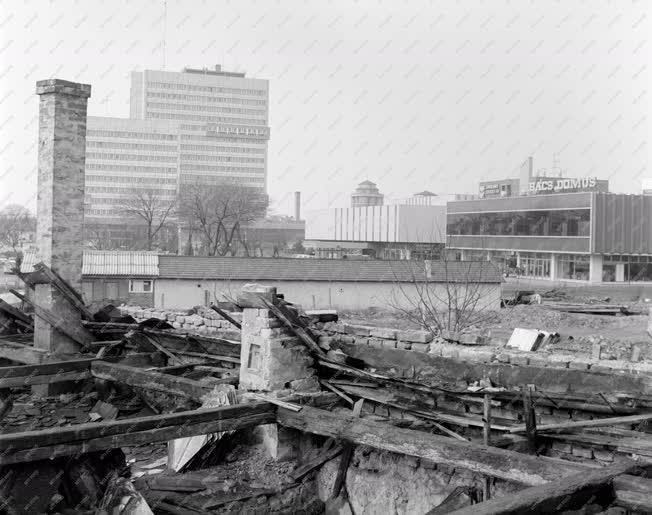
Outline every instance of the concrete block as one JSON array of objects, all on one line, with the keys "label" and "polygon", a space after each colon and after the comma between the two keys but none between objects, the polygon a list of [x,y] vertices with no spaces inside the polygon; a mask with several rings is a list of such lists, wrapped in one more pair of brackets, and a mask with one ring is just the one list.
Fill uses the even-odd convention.
[{"label": "concrete block", "polygon": [[243,286],[237,297],[237,304],[244,308],[256,308],[267,309],[263,301],[264,300],[273,304],[277,304],[278,303],[276,287],[252,283]]},{"label": "concrete block", "polygon": [[447,346],[442,346],[442,356],[447,358],[458,359],[459,359],[459,351],[453,346],[445,345]]},{"label": "concrete block", "polygon": [[429,350],[429,346],[431,346],[427,343],[422,343],[412,342],[412,351],[423,352],[428,352]]},{"label": "concrete block", "polygon": [[497,355],[496,356],[496,360],[499,362],[506,363],[510,363],[511,356],[507,353],[501,353]]},{"label": "concrete block", "polygon": [[[393,349],[397,348],[397,340],[379,339],[383,348]],[[374,338],[370,338],[370,342],[372,339]]]},{"label": "concrete block", "polygon": [[514,365],[525,366],[529,365],[529,357],[525,355],[516,354],[512,354],[510,357],[510,363]]},{"label": "concrete block", "polygon": [[396,332],[396,338],[402,340],[417,343],[430,343],[434,337],[433,333],[427,331],[413,330],[401,330]]},{"label": "concrete block", "polygon": [[572,453],[572,446],[569,444],[561,442],[555,441],[553,441],[552,445],[552,449],[565,453],[570,454]]},{"label": "concrete block", "polygon": [[601,461],[606,462],[610,462],[614,461],[614,453],[611,451],[604,449],[593,449],[594,458]]},{"label": "concrete block", "polygon": [[590,367],[590,363],[586,361],[579,359],[575,359],[571,361],[570,360],[568,367],[569,368],[571,369],[586,370]]},{"label": "concrete block", "polygon": [[410,342],[402,341],[398,340],[400,341],[396,341],[396,347],[397,349],[406,350],[411,350],[412,346],[412,343]]},{"label": "concrete block", "polygon": [[575,456],[581,457],[587,459],[593,459],[593,452],[591,448],[586,447],[576,446],[574,445],[572,450],[572,454]]},{"label": "concrete block", "polygon": [[370,336],[379,338],[395,340],[397,336],[397,332],[395,329],[385,328],[378,328],[374,327],[370,329]]}]

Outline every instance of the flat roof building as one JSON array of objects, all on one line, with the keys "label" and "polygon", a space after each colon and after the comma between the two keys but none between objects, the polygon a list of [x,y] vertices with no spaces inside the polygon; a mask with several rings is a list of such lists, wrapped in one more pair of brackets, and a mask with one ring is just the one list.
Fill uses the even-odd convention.
[{"label": "flat roof building", "polygon": [[185,68],[182,72],[154,71],[131,72],[130,118],[145,120],[164,120],[178,123],[180,135],[179,156],[179,168],[180,184],[213,184],[226,182],[259,189],[263,193],[267,193],[267,150],[270,131],[268,120],[269,96],[269,84],[267,80],[244,77],[244,73],[226,72],[218,65],[213,70]]},{"label": "flat roof building", "polygon": [[652,196],[588,192],[538,195],[453,202],[447,205],[447,245],[461,259],[489,259],[506,268],[517,268],[523,276],[555,280],[610,282],[652,281]]}]

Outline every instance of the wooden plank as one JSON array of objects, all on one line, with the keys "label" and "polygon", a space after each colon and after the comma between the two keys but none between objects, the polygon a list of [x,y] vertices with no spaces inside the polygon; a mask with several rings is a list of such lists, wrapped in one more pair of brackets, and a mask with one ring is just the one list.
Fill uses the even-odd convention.
[{"label": "wooden plank", "polygon": [[[164,433],[169,437],[163,440],[175,439],[174,430],[181,430],[185,425],[204,424],[208,430],[204,433],[190,433],[197,434],[230,430],[230,428],[223,429],[219,422],[226,420],[232,420],[253,415],[264,415],[265,420],[270,420],[276,408],[271,404],[264,402],[255,402],[246,404],[180,412],[96,423],[87,423],[64,427],[5,434],[0,434],[0,450],[7,452],[17,450],[47,447],[65,444],[79,443],[88,440],[113,436],[126,437],[129,433],[148,432],[168,428],[173,431]],[[129,444],[118,443],[117,447]]]},{"label": "wooden plank", "polygon": [[[291,474],[291,476],[294,481],[298,481],[304,477],[313,470],[321,466],[341,453],[344,448],[340,445],[336,444],[328,447],[316,457],[308,462],[296,468]],[[334,441],[330,440],[328,441],[332,443]]]},{"label": "wooden plank", "polygon": [[525,422],[525,432],[527,439],[527,451],[532,454],[536,454],[537,448],[536,435],[537,437],[536,417],[532,400],[530,385],[523,385],[522,389],[523,403],[523,418]]},{"label": "wooden plank", "polygon": [[[343,444],[343,450],[332,492],[331,498],[336,498],[339,496],[341,489],[345,482],[346,476],[354,449],[354,444],[349,441]],[[364,399],[360,399],[354,403],[352,413],[352,417],[359,418],[362,411],[362,408],[364,403]]]},{"label": "wooden plank", "polygon": [[81,326],[78,326],[74,323],[70,323],[57,316],[49,310],[28,299],[21,294],[10,288],[10,292],[28,304],[32,306],[36,315],[49,324],[58,332],[69,338],[84,347],[93,340],[92,335]]},{"label": "wooden plank", "polygon": [[81,315],[85,320],[93,320],[93,315],[85,305],[80,294],[73,288],[62,278],[42,261],[33,266],[35,270],[45,276],[49,281],[66,299]]},{"label": "wooden plank", "polygon": [[174,365],[184,365],[185,362],[172,353],[156,340],[157,336],[150,336],[146,334],[133,331],[131,331],[124,335],[126,339],[133,343],[149,345],[166,355]]},{"label": "wooden plank", "polygon": [[498,498],[463,508],[452,513],[456,515],[519,515],[525,513],[541,514],[546,513],[555,513],[580,507],[590,498],[605,489],[616,476],[630,472],[638,467],[634,462],[629,461],[604,468],[590,470],[564,477],[555,481],[525,489],[512,495]]},{"label": "wooden plank", "polygon": [[[588,420],[577,421],[542,425],[537,428],[537,432],[560,432],[573,431],[578,429],[605,426],[627,424],[634,424],[647,421],[652,419],[652,413],[645,413],[636,415]],[[512,433],[522,433],[526,431],[526,426],[520,425],[509,430]]]},{"label": "wooden plank", "polygon": [[204,395],[212,390],[211,386],[186,378],[142,369],[125,365],[96,361],[90,366],[93,377],[125,384],[134,387],[138,387],[193,399],[199,403]]},{"label": "wooden plank", "polygon": [[[490,445],[491,419],[491,396],[485,393],[483,400],[483,420],[484,424],[483,429],[483,443],[486,447]],[[490,476],[484,476],[483,481],[483,500],[485,501],[491,499],[491,480]]]},{"label": "wooden plank", "polygon": [[330,412],[305,406],[299,413],[278,408],[278,421],[281,425],[307,432],[342,439],[388,451],[422,458],[434,462],[467,469],[481,474],[530,485],[535,485],[555,480],[562,476],[589,470],[587,466],[581,464],[522,454],[494,447],[487,447],[469,442],[463,442],[447,437],[392,426],[388,424],[356,418],[347,414]]},{"label": "wooden plank", "polygon": [[2,311],[9,315],[13,318],[17,319],[28,325],[33,326],[33,321],[31,317],[22,311],[18,309],[11,305],[7,302],[0,298],[0,311]]},{"label": "wooden plank", "polygon": [[[484,421],[479,417],[456,415],[435,411],[433,406],[426,405],[420,402],[413,396],[411,396],[407,393],[400,394],[395,392],[390,388],[369,388],[344,385],[340,385],[340,388],[349,394],[399,409],[405,410],[426,418],[452,424],[463,427],[484,427]],[[495,424],[491,428],[495,430],[508,431],[511,427]]]},{"label": "wooden plank", "polygon": [[69,381],[78,381],[91,378],[90,370],[83,372],[64,372],[51,375],[38,375],[0,379],[0,389],[3,388],[22,387],[27,386],[45,384],[50,384]]},{"label": "wooden plank", "polygon": [[285,312],[278,306],[274,305],[261,297],[261,300],[276,317],[290,330],[297,336],[298,336],[311,352],[319,356],[325,356],[325,352],[321,349],[304,328],[293,322],[289,317],[286,308]]},{"label": "wooden plank", "polygon": [[[49,430],[1,435],[0,438],[21,436],[17,443],[23,447],[9,447],[0,454],[0,466],[9,464],[33,461],[121,447],[142,445],[159,442],[164,442],[177,438],[227,431],[231,431],[271,423],[275,420],[274,407],[267,403],[250,404],[198,410],[107,422],[87,424]],[[26,433],[31,433],[25,440]],[[44,445],[51,441],[51,445]]]},{"label": "wooden plank", "polygon": [[30,345],[26,345],[5,340],[1,340],[0,343],[0,358],[6,359],[20,363],[33,364],[38,364],[47,359],[48,353],[42,349],[37,349]]},{"label": "wooden plank", "polygon": [[227,312],[214,305],[210,305],[211,309],[218,313],[221,316],[237,328],[241,330],[242,328],[241,324],[230,316]]}]

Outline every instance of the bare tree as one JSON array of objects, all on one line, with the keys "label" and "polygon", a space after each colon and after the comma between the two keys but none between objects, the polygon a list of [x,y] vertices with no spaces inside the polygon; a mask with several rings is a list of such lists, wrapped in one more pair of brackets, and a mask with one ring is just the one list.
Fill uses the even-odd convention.
[{"label": "bare tree", "polygon": [[141,189],[139,188],[126,200],[123,206],[125,213],[137,219],[139,219],[144,223],[146,235],[146,250],[152,250],[154,241],[157,236],[170,220],[174,214],[176,205],[175,201],[164,197],[158,189]]},{"label": "bare tree", "polygon": [[89,246],[94,250],[111,250],[113,247],[113,243],[110,236],[110,231],[106,226],[98,225],[91,225],[89,224],[84,226],[84,236],[85,244]]},{"label": "bare tree", "polygon": [[487,285],[487,278],[496,274],[493,263],[485,261],[451,261],[445,253],[440,260],[412,261],[401,261],[393,265],[395,284],[391,299],[389,303],[392,308],[402,313],[407,319],[439,335],[443,331],[460,332],[494,317],[495,299]]},{"label": "bare tree", "polygon": [[22,246],[22,241],[26,233],[36,230],[36,222],[35,218],[28,209],[23,206],[15,204],[12,204],[7,206],[0,211],[0,245],[11,247],[14,255],[18,255],[19,251]]},{"label": "bare tree", "polygon": [[204,251],[210,256],[224,256],[228,254],[235,255],[241,246],[245,255],[249,255],[249,246],[244,236],[243,227],[264,215],[267,204],[267,198],[251,188],[229,185],[197,186],[184,186],[181,197],[181,216],[188,227],[194,227],[202,238]]}]

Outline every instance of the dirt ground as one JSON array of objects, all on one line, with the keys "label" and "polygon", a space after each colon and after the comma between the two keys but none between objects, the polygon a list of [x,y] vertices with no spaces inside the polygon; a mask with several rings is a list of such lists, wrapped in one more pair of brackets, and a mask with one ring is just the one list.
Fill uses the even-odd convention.
[{"label": "dirt ground", "polygon": [[[646,334],[648,315],[615,316],[580,314],[555,311],[543,305],[519,305],[508,307],[486,314],[486,319],[469,331],[490,334],[496,347],[505,342],[515,327],[536,329],[561,333],[560,341],[540,350],[579,355],[590,356],[593,344],[601,343],[603,347],[602,358],[629,360],[635,343],[641,347],[641,360],[652,360],[652,338]],[[340,312],[340,320],[348,323],[400,329],[419,329],[419,325],[393,312],[377,310],[367,310],[362,312]],[[639,304],[636,308],[643,313],[647,306]]]}]

